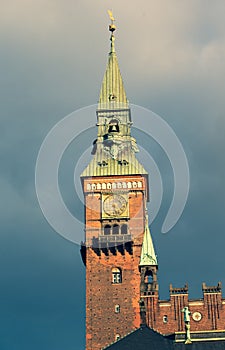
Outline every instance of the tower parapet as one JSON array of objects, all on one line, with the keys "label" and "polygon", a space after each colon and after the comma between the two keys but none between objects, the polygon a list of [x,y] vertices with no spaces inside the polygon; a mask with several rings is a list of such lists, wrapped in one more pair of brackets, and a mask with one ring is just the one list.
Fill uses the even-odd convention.
[{"label": "tower parapet", "polygon": [[170,289],[169,287],[170,291],[170,295],[179,294],[188,294],[188,284],[185,284],[185,286],[180,288],[173,288],[172,284],[170,284]]},{"label": "tower parapet", "polygon": [[219,283],[215,286],[207,286],[205,282],[203,282],[202,285],[202,290],[204,294],[207,293],[221,293],[222,291],[222,284],[221,282],[217,282]]}]

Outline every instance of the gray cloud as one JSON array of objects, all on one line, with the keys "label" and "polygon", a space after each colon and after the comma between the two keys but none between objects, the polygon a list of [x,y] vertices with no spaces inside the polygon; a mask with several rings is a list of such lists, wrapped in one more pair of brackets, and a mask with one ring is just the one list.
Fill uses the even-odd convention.
[{"label": "gray cloud", "polygon": [[[41,214],[35,195],[34,182],[34,170],[37,154],[43,139],[54,124],[73,110],[97,102],[102,77],[105,69],[109,47],[108,19],[106,10],[113,5],[107,1],[21,1],[4,2],[1,6],[0,21],[0,37],[2,50],[0,60],[1,82],[0,151],[1,181],[1,263],[2,269],[1,308],[4,312],[1,324],[4,334],[1,338],[5,350],[16,348],[30,349],[30,345],[37,337],[34,328],[44,322],[46,329],[41,331],[37,349],[63,348],[64,335],[69,339],[67,349],[74,348],[75,338],[84,331],[84,311],[78,304],[84,302],[84,271],[77,248],[53,232]],[[192,0],[186,1],[150,1],[144,0],[129,2],[129,6],[118,0],[114,0],[113,9],[118,29],[116,47],[128,97],[131,102],[147,107],[163,117],[173,128],[183,144],[189,160],[191,176],[190,196],[181,219],[169,234],[163,236],[159,232],[171,199],[172,173],[166,157],[150,139],[142,140],[146,148],[155,159],[160,168],[165,189],[163,206],[151,229],[160,263],[159,277],[162,297],[167,298],[170,281],[177,286],[188,281],[192,297],[201,296],[201,281],[214,285],[220,279],[225,286],[224,255],[224,218],[225,196],[224,184],[225,114],[224,92],[225,60],[225,45],[224,1]],[[72,147],[60,180],[65,177],[64,193],[72,209],[73,198],[70,194],[72,183],[72,170],[69,161],[76,149]],[[58,291],[47,312],[39,309],[38,303],[48,304],[55,290]],[[52,329],[51,326],[59,300],[65,300]],[[20,324],[18,333],[10,340],[11,328],[15,329]],[[63,326],[65,318],[75,327],[67,332],[68,322]],[[79,337],[77,350],[83,347],[83,338]],[[79,309],[79,313],[69,310],[69,305]],[[58,346],[53,340],[52,332],[57,335]],[[9,313],[3,305],[4,300],[10,309]],[[88,139],[84,141],[89,146],[93,140]],[[33,294],[38,305],[31,301]],[[77,281],[81,282],[81,288],[77,288]],[[93,126],[97,119],[93,114]],[[69,294],[62,290],[71,289]],[[25,340],[29,332],[30,338]],[[80,324],[82,318],[82,330]]]}]

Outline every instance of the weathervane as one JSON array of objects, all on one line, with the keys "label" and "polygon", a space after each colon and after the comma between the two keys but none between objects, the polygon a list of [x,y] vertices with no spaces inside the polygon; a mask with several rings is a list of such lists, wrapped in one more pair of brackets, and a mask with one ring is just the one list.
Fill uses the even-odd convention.
[{"label": "weathervane", "polygon": [[111,10],[108,10],[108,13],[111,20],[111,24],[109,26],[109,31],[111,31],[113,33],[116,29],[116,27],[114,23],[115,21],[115,19]]}]

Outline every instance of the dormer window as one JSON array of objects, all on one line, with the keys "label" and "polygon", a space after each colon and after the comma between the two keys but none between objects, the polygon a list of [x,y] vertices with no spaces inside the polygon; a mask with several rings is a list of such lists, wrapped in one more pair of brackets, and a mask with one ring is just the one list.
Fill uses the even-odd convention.
[{"label": "dormer window", "polygon": [[110,94],[109,97],[109,101],[113,101],[116,100],[116,96],[114,94]]},{"label": "dormer window", "polygon": [[123,165],[127,165],[130,163],[126,160],[118,160],[118,164],[122,166]]}]

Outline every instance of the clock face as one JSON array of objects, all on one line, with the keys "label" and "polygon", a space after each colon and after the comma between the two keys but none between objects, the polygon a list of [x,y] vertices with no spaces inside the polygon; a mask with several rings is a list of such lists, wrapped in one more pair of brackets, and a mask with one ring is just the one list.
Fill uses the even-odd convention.
[{"label": "clock face", "polygon": [[111,217],[117,217],[125,214],[127,210],[127,201],[125,197],[121,195],[117,195],[114,194],[106,196],[107,197],[103,199],[103,206],[104,214]]},{"label": "clock face", "polygon": [[192,316],[193,320],[199,322],[202,318],[202,314],[199,312],[194,312]]}]

